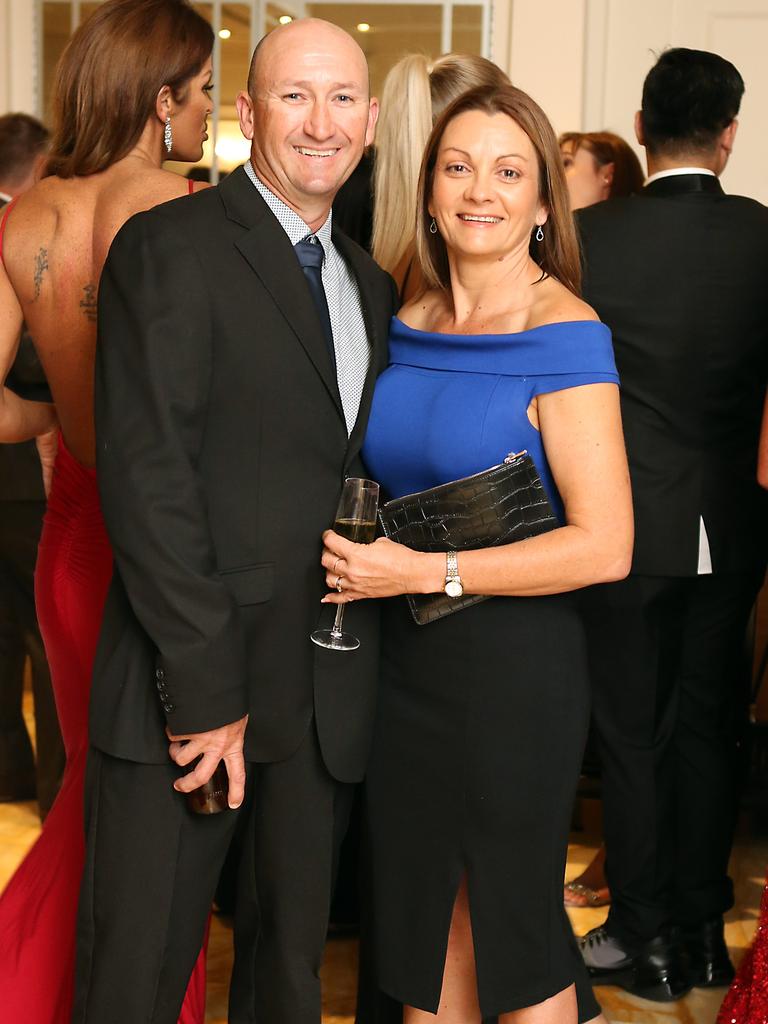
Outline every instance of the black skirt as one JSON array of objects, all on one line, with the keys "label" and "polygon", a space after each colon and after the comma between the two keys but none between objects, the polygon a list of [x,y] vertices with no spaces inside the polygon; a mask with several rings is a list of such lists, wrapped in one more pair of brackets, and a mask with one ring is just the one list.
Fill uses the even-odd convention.
[{"label": "black skirt", "polygon": [[371,957],[376,987],[389,998],[436,1014],[438,1008],[451,915],[459,883],[466,873],[475,950],[480,1007],[484,1018],[540,1003],[578,981],[580,1021],[599,1013],[562,902],[569,826],[589,717],[589,703],[584,634],[572,594],[531,598],[495,598],[423,627],[415,626],[403,599],[385,602],[381,694],[365,802],[372,881]]}]

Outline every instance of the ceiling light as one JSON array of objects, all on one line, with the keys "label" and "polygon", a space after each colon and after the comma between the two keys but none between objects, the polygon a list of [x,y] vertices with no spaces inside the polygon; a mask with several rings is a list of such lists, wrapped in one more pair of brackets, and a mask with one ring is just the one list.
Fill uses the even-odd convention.
[{"label": "ceiling light", "polygon": [[371,25],[365,22],[361,22],[356,25],[356,29],[360,32],[364,33],[370,31]]},{"label": "ceiling light", "polygon": [[219,37],[223,40],[228,40],[231,36],[231,32],[228,28],[223,28],[218,33]]},{"label": "ceiling light", "polygon": [[293,19],[291,15],[284,15],[279,18],[279,24],[284,25],[291,23]]}]

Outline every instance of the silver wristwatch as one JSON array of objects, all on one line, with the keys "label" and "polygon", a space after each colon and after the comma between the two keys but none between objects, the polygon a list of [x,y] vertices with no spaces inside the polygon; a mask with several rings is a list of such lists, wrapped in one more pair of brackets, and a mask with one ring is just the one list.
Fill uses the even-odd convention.
[{"label": "silver wristwatch", "polygon": [[458,567],[457,553],[453,551],[446,552],[446,575],[444,587],[444,592],[449,598],[456,599],[463,596],[464,590],[461,578],[459,574]]}]

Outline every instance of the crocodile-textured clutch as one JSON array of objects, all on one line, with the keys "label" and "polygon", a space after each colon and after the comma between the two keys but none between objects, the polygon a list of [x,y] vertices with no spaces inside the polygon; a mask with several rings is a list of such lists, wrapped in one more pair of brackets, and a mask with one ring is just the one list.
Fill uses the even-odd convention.
[{"label": "crocodile-textured clutch", "polygon": [[[560,525],[554,513],[533,460],[527,451],[506,456],[503,463],[477,474],[387,502],[379,511],[380,522],[387,537],[417,551],[438,552],[469,550],[507,544],[544,533]],[[467,595],[454,599],[441,592],[433,594],[406,595],[413,617],[419,626],[428,623],[489,598],[482,595]]]}]

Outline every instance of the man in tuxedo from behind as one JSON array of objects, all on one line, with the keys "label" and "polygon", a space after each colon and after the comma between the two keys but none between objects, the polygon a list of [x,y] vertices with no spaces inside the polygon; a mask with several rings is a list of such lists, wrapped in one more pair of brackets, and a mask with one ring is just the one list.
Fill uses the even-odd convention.
[{"label": "man in tuxedo from behind", "polygon": [[[41,818],[46,816],[58,791],[65,759],[49,670],[37,621],[34,596],[34,572],[45,504],[41,462],[34,442],[0,445],[0,801],[37,799]],[[42,175],[50,136],[44,125],[30,115],[15,113],[0,117],[0,220],[8,203],[32,187]],[[7,385],[23,397],[40,401],[50,401],[50,392],[28,331],[23,329],[15,362],[7,378]],[[22,713],[24,670],[27,657],[30,661],[35,720],[36,755],[33,751]]]},{"label": "man in tuxedo from behind", "polygon": [[723,915],[734,903],[727,871],[736,815],[739,723],[745,720],[744,640],[748,617],[765,571],[768,506],[755,478],[758,436],[768,367],[768,307],[764,301],[768,260],[768,210],[753,200],[725,194],[718,179],[732,152],[744,82],[734,65],[714,54],[686,49],[666,51],[647,76],[635,128],[647,152],[649,179],[639,196],[608,201],[578,212],[585,264],[584,295],[612,330],[621,386],[622,413],[633,489],[636,535],[632,573],[625,581],[596,588],[586,595],[592,666],[594,718],[601,751],[607,875],[613,899],[607,921],[580,941],[594,983],[614,983],[653,1000],[674,1000],[694,986],[727,985],[733,974],[723,937]]},{"label": "man in tuxedo from behind", "polygon": [[[377,112],[363,53],[351,37],[327,22],[307,18],[275,30],[256,47],[246,92],[237,97],[241,128],[252,143],[251,160],[217,187],[138,215],[121,230],[109,254],[100,287],[96,396],[97,462],[103,508],[116,563],[97,654],[91,704],[91,750],[87,790],[87,862],[81,900],[75,1020],[80,1024],[174,1024],[201,942],[219,871],[239,816],[243,836],[235,914],[235,958],[228,1020],[234,1024],[320,1024],[319,977],[335,864],[354,785],[364,774],[373,718],[378,655],[378,611],[354,605],[348,620],[362,644],[356,652],[327,651],[311,643],[310,632],[333,618],[320,559],[322,531],[332,523],[345,476],[363,475],[359,456],[376,376],[385,367],[387,329],[396,301],[393,283],[362,250],[332,226],[332,198],[372,139]],[[205,783],[221,760],[229,775],[229,810],[208,817],[190,813],[185,794]]]}]

